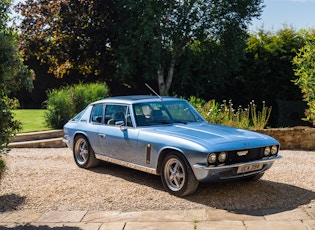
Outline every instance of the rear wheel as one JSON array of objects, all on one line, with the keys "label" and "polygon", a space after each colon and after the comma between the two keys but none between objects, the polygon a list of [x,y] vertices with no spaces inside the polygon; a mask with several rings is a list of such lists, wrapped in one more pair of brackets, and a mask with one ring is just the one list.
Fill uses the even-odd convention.
[{"label": "rear wheel", "polygon": [[91,147],[89,142],[86,137],[85,137],[81,135],[79,136],[77,136],[74,141],[74,146],[73,151],[74,159],[77,165],[81,168],[89,168],[94,167],[98,165],[99,161],[100,160],[96,159],[93,149]]},{"label": "rear wheel", "polygon": [[161,179],[164,187],[166,191],[173,195],[180,196],[184,196],[193,193],[197,188],[199,184],[198,180],[196,179],[194,174],[186,158],[179,153],[175,152],[171,152],[171,153],[167,155],[164,159],[162,163],[162,168]]}]

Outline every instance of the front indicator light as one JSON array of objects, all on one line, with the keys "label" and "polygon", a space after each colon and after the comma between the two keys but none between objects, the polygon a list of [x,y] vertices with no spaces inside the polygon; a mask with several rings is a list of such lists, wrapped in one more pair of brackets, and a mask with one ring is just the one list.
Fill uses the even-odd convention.
[{"label": "front indicator light", "polygon": [[267,147],[266,147],[264,151],[264,155],[267,156],[270,154],[271,150],[269,146]]},{"label": "front indicator light", "polygon": [[226,158],[227,160],[227,156],[226,152],[221,152],[218,157],[219,162],[221,163],[225,162]]},{"label": "front indicator light", "polygon": [[215,153],[211,153],[208,157],[208,161],[210,164],[214,164],[216,161],[217,157]]},{"label": "front indicator light", "polygon": [[278,147],[275,145],[274,144],[271,148],[271,153],[272,155],[276,155],[278,151]]}]

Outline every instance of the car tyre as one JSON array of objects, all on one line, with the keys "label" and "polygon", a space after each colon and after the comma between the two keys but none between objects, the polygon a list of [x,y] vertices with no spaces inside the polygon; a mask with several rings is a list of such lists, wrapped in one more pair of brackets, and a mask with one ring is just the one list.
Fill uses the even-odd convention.
[{"label": "car tyre", "polygon": [[99,161],[95,156],[93,149],[92,149],[90,144],[86,137],[80,135],[75,138],[74,143],[73,153],[74,159],[77,165],[81,168],[89,168],[97,166],[99,163]]},{"label": "car tyre", "polygon": [[164,187],[166,191],[173,195],[178,196],[184,196],[195,192],[199,184],[199,183],[194,174],[186,158],[181,154],[176,152],[172,152],[166,156],[163,160],[162,165],[161,179]]}]

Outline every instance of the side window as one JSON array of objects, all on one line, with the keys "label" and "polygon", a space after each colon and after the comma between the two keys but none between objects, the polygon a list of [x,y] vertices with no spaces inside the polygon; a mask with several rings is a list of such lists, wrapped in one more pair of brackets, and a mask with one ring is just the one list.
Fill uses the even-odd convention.
[{"label": "side window", "polygon": [[91,113],[91,122],[95,124],[100,124],[102,123],[103,113],[103,104],[97,104],[93,106]]},{"label": "side window", "polygon": [[114,124],[118,121],[123,121],[125,126],[132,126],[132,124],[129,111],[128,106],[122,105],[106,105],[105,112],[105,124],[110,125],[116,125]]}]

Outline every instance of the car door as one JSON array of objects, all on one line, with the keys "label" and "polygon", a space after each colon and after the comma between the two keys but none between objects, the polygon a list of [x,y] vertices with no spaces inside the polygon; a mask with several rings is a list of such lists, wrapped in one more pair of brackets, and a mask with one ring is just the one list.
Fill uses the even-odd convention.
[{"label": "car door", "polygon": [[101,151],[99,140],[98,131],[100,126],[101,128],[103,120],[104,104],[102,103],[98,103],[100,104],[94,104],[91,109],[90,117],[88,121],[86,120],[85,124],[85,128],[84,130],[95,153],[100,153]]},{"label": "car door", "polygon": [[138,131],[134,127],[133,123],[131,119],[130,109],[128,105],[112,104],[107,104],[105,108],[105,118],[104,125],[100,126],[98,134],[99,138],[99,142],[102,150],[101,154],[115,159],[133,163],[138,164],[141,160],[138,154],[137,156],[138,148],[137,142],[138,140]]}]

